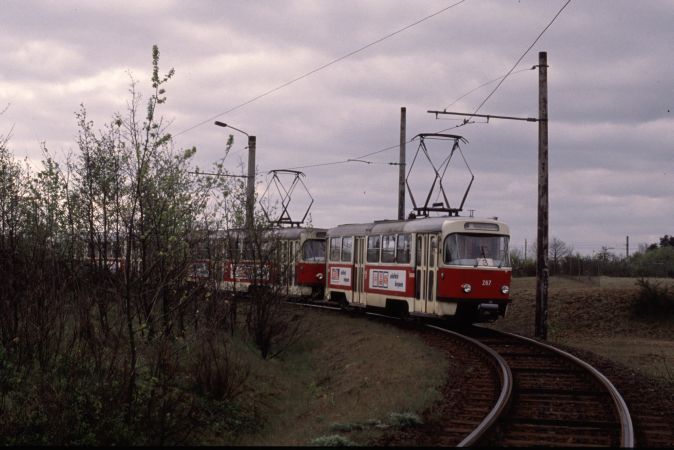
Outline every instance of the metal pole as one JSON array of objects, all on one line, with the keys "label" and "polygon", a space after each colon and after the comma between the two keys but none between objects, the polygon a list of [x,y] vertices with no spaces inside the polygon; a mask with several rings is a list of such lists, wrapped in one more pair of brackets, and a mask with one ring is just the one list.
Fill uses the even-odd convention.
[{"label": "metal pole", "polygon": [[537,262],[536,279],[537,283],[536,296],[536,313],[535,336],[544,340],[547,340],[548,290],[549,273],[548,264],[548,104],[547,81],[547,52],[539,52],[539,111],[538,180],[538,219],[537,242]]},{"label": "metal pole", "polygon": [[252,229],[253,225],[255,194],[255,163],[256,141],[256,136],[248,136],[248,169],[246,197],[246,229]]},{"label": "metal pole", "polygon": [[398,220],[405,220],[405,179],[406,145],[406,107],[401,107],[400,139],[399,166],[399,175],[398,198]]}]

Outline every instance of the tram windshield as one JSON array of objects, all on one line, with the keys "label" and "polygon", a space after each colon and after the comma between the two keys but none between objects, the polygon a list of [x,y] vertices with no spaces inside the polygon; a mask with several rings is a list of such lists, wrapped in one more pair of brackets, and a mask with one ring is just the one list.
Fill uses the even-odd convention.
[{"label": "tram windshield", "polygon": [[302,260],[310,262],[325,262],[326,246],[325,240],[311,239],[304,242],[302,250]]},{"label": "tram windshield", "polygon": [[459,265],[509,267],[510,265],[508,250],[509,237],[501,235],[475,234],[455,233],[447,236],[444,243],[444,263],[450,265]]}]

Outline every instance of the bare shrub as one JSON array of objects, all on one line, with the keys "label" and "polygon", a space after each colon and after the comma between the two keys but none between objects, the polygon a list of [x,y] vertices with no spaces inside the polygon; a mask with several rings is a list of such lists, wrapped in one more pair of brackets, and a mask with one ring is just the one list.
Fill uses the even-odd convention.
[{"label": "bare shrub", "polygon": [[246,328],[263,359],[273,358],[284,352],[301,338],[301,315],[295,311],[288,308],[285,302],[286,297],[273,288],[255,289],[247,305],[246,322]]},{"label": "bare shrub", "polygon": [[218,401],[225,400],[231,401],[243,392],[250,370],[240,362],[236,361],[229,347],[228,336],[224,334],[207,331],[201,334],[195,345],[190,363],[190,370],[193,389],[199,394]]},{"label": "bare shrub", "polygon": [[197,180],[190,174],[189,162],[196,150],[176,151],[158,109],[165,101],[165,83],[174,75],[172,70],[160,78],[158,66],[159,51],[153,47],[152,93],[143,106],[136,82],[131,81],[131,100],[125,115],[117,114],[103,130],[95,130],[84,108],[77,114],[79,158],[69,158],[64,171],[43,146],[43,168],[34,174],[15,161],[6,147],[7,139],[0,136],[0,376],[0,445],[167,445],[188,443],[209,424],[215,410],[224,415],[236,408],[224,409],[240,393],[247,374],[230,355],[228,345],[232,311],[214,291],[213,279],[185,281],[199,242],[209,242],[210,234],[196,231],[217,229],[206,210],[208,192],[217,183]]},{"label": "bare shrub", "polygon": [[668,286],[656,281],[650,281],[641,277],[636,283],[639,289],[634,298],[633,308],[636,315],[641,316],[665,318],[670,317],[674,314],[674,291]]}]

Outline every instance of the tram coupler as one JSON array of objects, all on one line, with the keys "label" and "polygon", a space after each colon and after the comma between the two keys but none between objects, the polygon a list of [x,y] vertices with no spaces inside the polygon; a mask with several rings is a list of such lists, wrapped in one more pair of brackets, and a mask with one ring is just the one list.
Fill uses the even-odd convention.
[{"label": "tram coupler", "polygon": [[497,304],[489,303],[480,303],[477,308],[477,315],[478,321],[483,322],[489,322],[494,321],[498,318],[499,308]]}]

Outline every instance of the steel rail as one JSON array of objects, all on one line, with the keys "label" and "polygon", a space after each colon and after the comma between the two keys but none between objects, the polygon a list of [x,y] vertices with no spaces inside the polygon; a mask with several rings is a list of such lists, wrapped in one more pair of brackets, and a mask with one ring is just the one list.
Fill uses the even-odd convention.
[{"label": "steel rail", "polygon": [[621,447],[627,448],[631,448],[635,447],[634,429],[630,413],[626,403],[618,391],[608,378],[588,363],[569,353],[548,344],[526,337],[498,330],[488,329],[492,332],[519,339],[535,344],[541,347],[552,351],[568,359],[577,365],[591,373],[608,391],[613,401],[617,413],[618,413],[621,426]]},{"label": "steel rail", "polygon": [[[430,324],[425,324],[426,327],[454,336],[456,338],[469,342],[482,350],[497,362],[497,368],[501,382],[501,389],[498,398],[493,407],[473,431],[460,442],[457,445],[457,447],[470,447],[476,445],[479,440],[482,439],[506,410],[511,398],[513,387],[513,376],[510,368],[505,359],[494,350],[477,340],[456,332]],[[399,320],[402,318],[385,314],[370,312],[365,312],[365,315]],[[324,309],[339,310],[342,308],[337,308],[325,305],[317,305],[298,303],[294,303],[298,305],[309,306]]]},{"label": "steel rail", "polygon": [[[483,327],[478,327],[494,333],[528,342],[553,352],[567,359],[588,372],[607,390],[613,402],[614,407],[619,417],[621,433],[620,440],[620,447],[631,448],[635,447],[634,428],[630,413],[626,403],[612,382],[598,370],[586,362],[571,354],[553,346],[524,336]],[[447,329],[426,323],[426,327],[452,335],[456,337],[470,342],[483,350],[497,361],[502,384],[500,395],[493,408],[473,431],[456,446],[460,447],[474,446],[486,434],[505,411],[509,403],[513,387],[513,377],[510,367],[501,355],[491,348],[475,339]],[[370,312],[364,314],[391,319],[401,319],[398,317]],[[341,309],[324,305],[317,305],[303,304],[307,306],[312,306],[327,309]]]},{"label": "steel rail", "polygon": [[496,361],[498,365],[498,369],[501,380],[501,390],[499,396],[494,406],[475,429],[456,446],[458,447],[468,447],[473,446],[489,431],[506,409],[510,401],[513,387],[513,378],[511,370],[509,366],[503,358],[494,350],[482,343],[472,338],[450,330],[433,325],[427,324],[426,327],[439,331],[450,334],[456,337],[467,341],[475,345],[484,351]]}]

